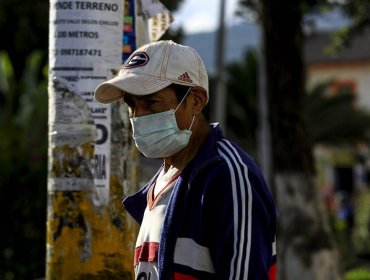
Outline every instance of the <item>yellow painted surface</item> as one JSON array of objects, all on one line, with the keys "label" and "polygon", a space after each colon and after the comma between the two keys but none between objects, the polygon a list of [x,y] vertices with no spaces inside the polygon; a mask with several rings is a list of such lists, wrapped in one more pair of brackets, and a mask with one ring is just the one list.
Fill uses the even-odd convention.
[{"label": "yellow painted surface", "polygon": [[110,193],[111,204],[98,208],[93,205],[93,192],[81,191],[68,192],[56,191],[49,193],[49,216],[47,226],[47,241],[48,247],[47,270],[47,279],[133,279],[133,260],[134,244],[138,227],[124,210],[121,200],[122,187],[117,178],[111,176]]},{"label": "yellow painted surface", "polygon": [[66,176],[73,177],[84,177],[80,169],[83,168],[82,164],[76,165],[76,159],[79,159],[79,162],[84,162],[81,160],[85,158],[85,162],[87,162],[93,158],[94,152],[94,144],[88,143],[84,143],[79,147],[71,146],[67,145],[57,146],[52,149],[52,164],[51,177],[62,177]]}]

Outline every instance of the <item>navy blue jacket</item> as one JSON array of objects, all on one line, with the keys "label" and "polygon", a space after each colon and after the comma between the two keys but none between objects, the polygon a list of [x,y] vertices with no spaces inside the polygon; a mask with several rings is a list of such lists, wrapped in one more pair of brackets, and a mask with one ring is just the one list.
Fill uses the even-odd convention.
[{"label": "navy blue jacket", "polygon": [[[216,124],[211,124],[211,131],[202,145],[196,157],[185,167],[175,185],[164,218],[159,246],[158,265],[160,280],[179,279],[250,279],[267,280],[276,279],[276,252],[275,248],[276,228],[276,212],[272,197],[259,168],[251,157],[236,145],[225,138],[220,127]],[[147,203],[147,193],[156,175],[145,187],[135,194],[126,198],[123,203],[125,208],[140,225]]]}]

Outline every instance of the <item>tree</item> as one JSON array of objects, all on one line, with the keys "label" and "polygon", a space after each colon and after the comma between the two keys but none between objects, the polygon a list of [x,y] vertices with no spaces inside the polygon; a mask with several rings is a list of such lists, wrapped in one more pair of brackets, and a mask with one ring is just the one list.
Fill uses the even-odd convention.
[{"label": "tree", "polygon": [[[369,134],[370,128],[370,115],[367,111],[356,105],[356,94],[350,89],[344,86],[334,92],[330,89],[333,81],[329,80],[315,85],[314,87],[305,90],[304,103],[305,107],[304,118],[308,132],[307,137],[311,146],[323,143],[330,146],[341,145],[349,145],[354,146],[359,139],[370,140]],[[257,59],[255,51],[248,51],[240,64],[233,63],[228,67],[230,76],[228,80],[228,92],[233,94],[229,96],[228,103],[228,133],[237,139],[241,143],[245,143],[250,144],[255,142],[257,125],[257,108],[256,99],[257,89],[256,87]],[[350,260],[353,266],[353,248],[345,247],[349,240],[341,241],[339,248],[341,249],[341,264],[344,269],[348,268],[348,264]],[[363,192],[361,195],[361,201],[364,201]],[[356,238],[357,244],[360,239]]]},{"label": "tree", "polygon": [[370,129],[370,113],[366,110],[360,107],[356,106],[356,95],[352,90],[346,87],[342,87],[334,94],[330,91],[331,79],[316,85],[306,94],[305,101],[305,120],[311,141],[312,145],[319,143],[325,143],[331,145],[337,145],[346,144],[355,145],[356,141],[361,140],[370,141],[369,133]]},{"label": "tree", "polygon": [[262,27],[263,44],[266,68],[267,91],[269,102],[269,118],[272,132],[274,188],[279,215],[278,242],[278,279],[286,280],[293,279],[339,279],[339,269],[336,249],[314,181],[314,171],[313,158],[304,117],[305,75],[304,77],[303,44],[304,33],[302,29],[303,15],[314,1],[284,1],[262,0],[260,1],[240,1],[246,5],[253,3],[259,14]]},{"label": "tree", "polygon": [[351,20],[351,24],[336,31],[333,36],[332,44],[330,48],[332,52],[336,52],[344,48],[348,47],[351,43],[354,36],[361,33],[370,27],[370,2],[367,0],[359,0],[343,1],[339,0],[333,1],[317,0],[312,2],[314,5],[311,10],[316,11],[321,9],[327,9],[340,8]]},{"label": "tree", "polygon": [[[46,250],[45,245],[46,198],[47,144],[47,88],[46,69],[42,70],[42,62],[44,58],[41,52],[35,51],[27,59],[20,79],[15,79],[13,65],[7,53],[0,52],[0,75],[2,79],[0,83],[0,166],[0,202],[2,206],[1,217],[6,226],[5,234],[2,238],[0,246],[1,258],[0,279],[35,279],[43,276],[45,267],[44,263]],[[39,80],[39,72],[44,73],[43,79]]]},{"label": "tree", "polygon": [[227,66],[227,72],[228,76],[227,83],[227,92],[232,93],[233,94],[228,95],[227,104],[227,119],[226,132],[233,139],[237,141],[247,150],[253,155],[256,153],[256,146],[257,114],[257,94],[258,66],[259,62],[256,50],[247,50],[243,58],[239,62],[234,62]]},{"label": "tree", "polygon": [[7,51],[12,62],[16,78],[19,78],[23,72],[24,62],[33,50],[38,50],[44,53],[42,64],[47,63],[48,30],[48,23],[49,1],[45,0],[26,1],[18,0],[2,0],[0,3],[0,33],[2,37],[7,39],[1,40],[0,46],[0,50],[5,50]]},{"label": "tree", "polygon": [[[308,132],[310,146],[322,143],[333,145],[338,145],[342,144],[353,145],[360,139],[370,140],[369,136],[370,124],[370,114],[362,108],[356,105],[356,95],[350,88],[343,86],[337,92],[333,93],[330,88],[333,80],[328,80],[317,84],[310,88],[306,88],[303,102],[305,106],[304,117]],[[227,70],[228,74],[227,91],[231,93],[228,98],[227,133],[236,141],[253,154],[256,152],[256,146],[258,115],[257,94],[258,68],[261,62],[258,57],[257,51],[249,48],[245,53],[244,58],[238,62],[234,62],[228,65]]]},{"label": "tree", "polygon": [[314,175],[313,158],[308,136],[308,132],[304,118],[304,100],[305,88],[304,65],[302,52],[303,48],[302,12],[304,1],[279,1],[261,0],[261,15],[263,30],[267,76],[267,89],[269,98],[270,118],[273,148],[273,165],[276,199],[279,210],[279,238],[278,243],[279,257],[279,279],[339,279],[339,267],[336,249],[314,181]]},{"label": "tree", "polygon": [[[303,58],[302,54],[304,33],[302,27],[304,14],[323,7],[330,7],[329,1],[312,0],[302,1],[240,0],[241,6],[253,7],[257,13],[263,29],[263,41],[266,64],[267,88],[269,98],[270,120],[273,146],[274,186],[279,212],[279,233],[280,237],[278,242],[279,274],[279,279],[336,279],[340,278],[335,246],[332,238],[313,180],[314,171],[312,153],[308,133],[307,125],[304,118],[304,86],[305,82]],[[342,6],[350,15],[355,16],[355,20],[348,30],[360,30],[368,25],[369,13],[369,1],[344,1]]]}]

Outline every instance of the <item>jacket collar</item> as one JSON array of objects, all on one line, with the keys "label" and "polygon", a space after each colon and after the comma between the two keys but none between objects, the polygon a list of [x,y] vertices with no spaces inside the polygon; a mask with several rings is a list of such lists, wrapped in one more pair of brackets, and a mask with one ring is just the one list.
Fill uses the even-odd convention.
[{"label": "jacket collar", "polygon": [[[220,158],[217,148],[217,141],[218,141],[224,138],[222,130],[218,123],[210,123],[211,130],[204,142],[201,146],[197,155],[187,164],[185,168],[180,175],[181,179],[189,178],[187,182],[191,182],[195,175],[204,167]],[[140,224],[142,220],[145,209],[147,205],[147,193],[151,185],[158,175],[162,167],[161,167],[149,182],[140,190],[136,193],[125,198],[122,203],[126,209],[135,220]]]},{"label": "jacket collar", "polygon": [[223,131],[218,123],[210,123],[211,130],[203,143],[200,148],[197,155],[188,163],[182,172],[182,176],[189,176],[191,173],[191,178],[188,179],[191,180],[197,173],[200,170],[205,166],[214,161],[220,158],[217,147],[217,142],[224,138]]}]

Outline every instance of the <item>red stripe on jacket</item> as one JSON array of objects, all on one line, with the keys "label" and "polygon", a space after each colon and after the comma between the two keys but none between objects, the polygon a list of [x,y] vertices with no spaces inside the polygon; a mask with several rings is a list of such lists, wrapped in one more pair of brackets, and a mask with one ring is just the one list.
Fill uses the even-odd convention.
[{"label": "red stripe on jacket", "polygon": [[134,265],[136,265],[140,262],[152,262],[157,261],[158,257],[158,253],[159,243],[157,242],[145,242],[140,246],[136,248],[135,247],[134,260]]},{"label": "red stripe on jacket", "polygon": [[276,263],[272,265],[269,270],[269,280],[276,280],[277,269],[277,265]]},{"label": "red stripe on jacket", "polygon": [[176,272],[173,274],[173,278],[170,280],[196,280],[198,279],[194,277],[189,275],[178,273],[180,272]]}]

